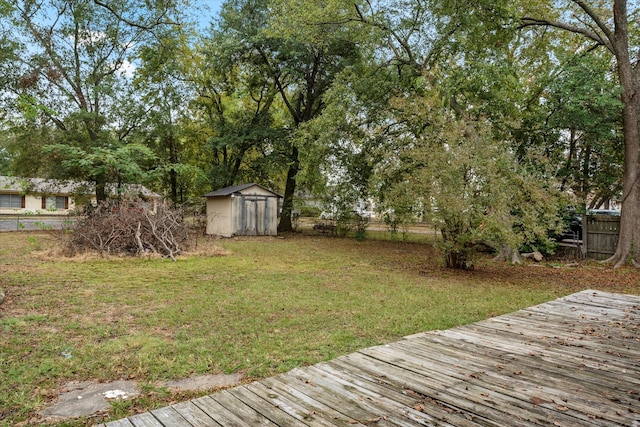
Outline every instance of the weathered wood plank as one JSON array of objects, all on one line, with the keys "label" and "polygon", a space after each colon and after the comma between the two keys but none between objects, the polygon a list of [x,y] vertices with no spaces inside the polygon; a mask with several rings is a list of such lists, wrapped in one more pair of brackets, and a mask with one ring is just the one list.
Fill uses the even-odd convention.
[{"label": "weathered wood plank", "polygon": [[209,427],[220,427],[220,424],[214,420],[192,402],[190,401],[175,404],[172,406],[175,411],[179,413],[182,417],[194,426]]},{"label": "weathered wood plank", "polygon": [[358,422],[365,425],[372,422],[371,420],[378,420],[375,425],[384,426],[397,425],[387,420],[387,414],[379,408],[369,402],[368,400],[349,392],[338,382],[329,382],[318,376],[312,376],[307,370],[296,368],[286,375],[278,377],[279,380],[315,400],[336,410],[341,412],[350,418],[349,423]]},{"label": "weathered wood plank", "polygon": [[425,406],[423,401],[418,396],[400,392],[381,385],[375,378],[361,371],[355,371],[349,366],[336,360],[314,366],[361,389],[367,390],[384,399],[383,401],[390,411],[400,414],[418,423],[433,426],[442,426],[471,427],[480,425],[456,413],[454,409],[441,407]]},{"label": "weathered wood plank", "polygon": [[277,393],[272,389],[267,388],[262,382],[255,382],[244,386],[249,390],[262,397],[265,401],[274,406],[279,408],[293,417],[307,425],[315,427],[331,427],[337,425],[317,416],[315,411],[311,411],[306,407],[286,397],[282,394]]},{"label": "weathered wood plank", "polygon": [[161,423],[149,412],[145,413],[139,414],[128,418],[135,427],[168,427],[170,426],[165,426]]},{"label": "weathered wood plank", "polygon": [[164,426],[181,427],[192,427],[192,424],[190,423],[183,417],[172,407],[166,407],[157,409],[151,411],[152,415]]},{"label": "weathered wood plank", "polygon": [[227,390],[213,394],[209,396],[221,405],[229,412],[234,414],[238,418],[242,420],[246,425],[265,426],[276,426],[276,424],[261,414],[257,412],[252,408],[236,397]]},{"label": "weathered wood plank", "polygon": [[[568,426],[579,426],[571,416],[554,410],[552,397],[541,394],[538,389],[526,396],[515,394],[511,389],[478,380],[485,375],[483,371],[477,371],[467,374],[462,366],[449,368],[448,364],[434,363],[427,367],[419,361],[416,363],[406,356],[390,347],[378,347],[374,349],[367,349],[367,354],[382,361],[386,361],[417,376],[440,382],[439,388],[448,388],[450,392],[455,391],[463,398],[463,402],[475,399],[489,406],[496,408],[508,408],[508,412],[502,416],[516,416],[536,424],[545,423],[550,419]],[[531,399],[543,401],[547,403],[534,405]],[[479,406],[480,410],[485,409]]]},{"label": "weathered wood plank", "polygon": [[378,411],[379,415],[365,420],[359,420],[364,423],[371,423],[374,421],[378,424],[383,420],[399,426],[413,426],[416,422],[436,426],[441,426],[452,427],[452,425],[446,421],[438,420],[409,406],[401,404],[388,397],[390,395],[386,393],[384,395],[371,390],[372,387],[365,387],[361,384],[359,384],[350,377],[348,379],[342,378],[345,374],[335,370],[324,364],[320,364],[305,369],[316,384],[320,384],[325,387],[337,388],[341,390],[340,394],[346,398],[353,400],[361,400],[367,403],[369,411]]},{"label": "weathered wood plank", "polygon": [[544,323],[537,320],[526,320],[513,317],[501,317],[477,325],[478,329],[487,328],[489,333],[498,334],[503,333],[516,335],[521,340],[525,338],[530,341],[546,343],[551,346],[577,347],[582,349],[581,353],[586,354],[587,352],[593,356],[607,357],[607,363],[615,363],[625,367],[628,363],[625,358],[620,357],[621,353],[633,358],[640,358],[640,350],[631,345],[633,340],[628,337],[629,330],[617,330],[613,327],[605,328],[609,325],[594,324],[589,326],[582,326],[572,327],[573,330],[556,330],[550,331],[542,327]]},{"label": "weathered wood plank", "polygon": [[389,361],[384,361],[366,353],[357,352],[339,359],[352,365],[354,369],[360,369],[374,375],[380,373],[379,381],[391,387],[398,387],[405,392],[422,397],[428,403],[449,408],[467,413],[472,421],[477,421],[483,425],[498,426],[505,426],[504,420],[512,419],[520,426],[532,426],[536,425],[530,418],[530,414],[513,413],[512,408],[505,406],[499,407],[490,399],[486,390],[470,387],[461,380],[453,381],[444,374],[434,371],[427,375],[418,375]]},{"label": "weathered wood plank", "polygon": [[[558,359],[550,359],[546,362],[535,355],[516,354],[502,351],[493,347],[479,346],[446,336],[432,335],[431,341],[420,347],[417,342],[413,344],[416,352],[426,348],[425,353],[432,351],[453,355],[454,360],[458,360],[457,366],[466,365],[472,359],[473,355],[487,359],[493,363],[494,370],[498,372],[517,373],[529,373],[539,381],[546,383],[561,382],[559,383],[573,382],[578,385],[565,388],[568,393],[585,393],[605,396],[610,400],[633,406],[636,399],[632,391],[634,387],[618,382],[603,384],[604,380],[602,372],[593,372],[582,365],[561,363]],[[461,354],[467,354],[463,360],[456,359]]]},{"label": "weathered wood plank", "polygon": [[238,387],[228,390],[229,393],[256,412],[269,420],[276,425],[283,426],[293,426],[291,427],[307,426],[308,424],[304,423],[297,418],[290,415],[285,411],[281,410],[278,406],[271,405],[256,394],[245,387]]},{"label": "weathered wood plank", "polygon": [[332,407],[314,399],[306,394],[291,386],[286,380],[282,381],[284,375],[270,378],[261,381],[265,386],[295,402],[308,408],[310,414],[339,426],[345,427],[353,425],[363,425],[348,415],[338,411]]},{"label": "weathered wood plank", "polygon": [[109,423],[98,425],[101,427],[133,427],[133,424],[126,418],[124,419],[116,420],[108,422]]},{"label": "weathered wood plank", "polygon": [[[597,417],[610,421],[614,425],[630,423],[631,419],[625,416],[626,407],[603,397],[602,393],[590,393],[581,389],[580,393],[570,392],[570,388],[582,388],[581,384],[575,382],[574,377],[565,377],[564,381],[537,381],[537,372],[528,371],[520,365],[511,366],[511,370],[497,369],[496,365],[491,360],[471,355],[464,364],[456,366],[455,371],[451,376],[463,381],[492,390],[500,395],[505,395],[511,398],[519,399],[525,402],[525,407],[532,403],[531,399],[540,398],[547,400],[551,409],[559,411],[563,414],[581,420],[581,424]],[[436,350],[418,351],[413,347],[406,347],[397,346],[397,350],[402,353],[406,363],[421,369],[421,365],[427,360],[447,367],[453,359]]]},{"label": "weathered wood plank", "polygon": [[516,342],[504,338],[501,340],[489,339],[480,332],[471,330],[459,331],[450,330],[445,333],[448,337],[476,344],[480,347],[495,348],[524,357],[541,364],[554,363],[561,365],[566,369],[583,370],[592,374],[593,378],[598,378],[601,384],[609,384],[617,387],[625,384],[629,387],[637,387],[640,383],[640,378],[631,377],[625,372],[609,369],[607,363],[600,360],[594,360],[584,356],[579,352],[543,346],[534,342],[524,342],[520,345]]},{"label": "weathered wood plank", "polygon": [[625,310],[626,309],[640,309],[640,297],[638,296],[618,294],[609,292],[590,290],[587,290],[572,294],[557,300],[566,303],[579,303],[611,309]]},{"label": "weathered wood plank", "polygon": [[220,404],[210,396],[205,396],[193,400],[192,402],[209,416],[221,425],[227,427],[239,427],[246,426],[246,423],[240,418]]},{"label": "weathered wood plank", "polygon": [[[470,345],[460,345],[458,340],[435,339],[428,343],[414,343],[409,347],[399,347],[406,353],[413,353],[425,363],[434,358],[459,367],[481,370],[492,370],[498,373],[505,373],[510,377],[518,377],[522,375],[531,375],[531,381],[538,381],[542,384],[558,384],[559,387],[574,382],[579,385],[579,390],[585,393],[600,396],[608,389],[603,385],[599,375],[591,375],[581,366],[564,366],[559,371],[556,359],[549,363],[542,363],[539,359],[529,358],[517,355],[509,354],[489,348],[482,348]],[[467,355],[462,362],[459,358],[461,350],[467,351]],[[616,382],[614,387],[608,387],[613,391],[619,391],[621,384]],[[567,388],[571,393],[575,390]]]}]

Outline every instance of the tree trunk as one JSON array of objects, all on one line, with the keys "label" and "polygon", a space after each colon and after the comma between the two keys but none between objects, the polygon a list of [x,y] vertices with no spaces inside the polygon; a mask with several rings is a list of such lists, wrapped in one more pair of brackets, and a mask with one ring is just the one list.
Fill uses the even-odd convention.
[{"label": "tree trunk", "polygon": [[95,183],[95,194],[97,203],[99,204],[107,200],[106,180],[101,177],[97,177]]},{"label": "tree trunk", "polygon": [[293,231],[293,224],[292,220],[293,208],[293,202],[296,186],[296,177],[300,167],[299,162],[299,153],[297,147],[292,148],[291,163],[288,171],[285,190],[283,200],[283,204],[281,218],[278,227],[278,232],[289,232]]},{"label": "tree trunk", "polygon": [[176,170],[176,166],[178,162],[177,148],[175,139],[173,135],[173,131],[170,131],[167,142],[169,147],[169,162],[171,166],[169,171],[169,175],[171,195],[171,199],[174,206],[178,206],[178,175]]},{"label": "tree trunk", "polygon": [[640,266],[634,252],[640,250],[640,122],[640,106],[639,75],[632,65],[629,52],[626,1],[616,0],[614,8],[615,34],[613,43],[617,64],[619,77],[622,88],[624,150],[623,187],[621,217],[618,242],[615,254],[603,262],[614,263],[616,267],[620,267],[631,261],[636,267]]},{"label": "tree trunk", "polygon": [[521,264],[522,260],[519,251],[510,246],[505,244],[500,251],[493,260],[509,262],[513,264]]},{"label": "tree trunk", "polygon": [[445,267],[460,270],[473,270],[474,266],[472,261],[468,258],[468,253],[464,251],[454,250],[450,250],[445,252]]}]

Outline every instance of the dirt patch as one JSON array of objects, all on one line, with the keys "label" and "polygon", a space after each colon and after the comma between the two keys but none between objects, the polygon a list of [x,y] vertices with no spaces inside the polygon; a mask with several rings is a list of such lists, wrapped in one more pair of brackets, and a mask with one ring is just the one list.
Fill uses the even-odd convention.
[{"label": "dirt patch", "polygon": [[216,375],[206,375],[188,378],[181,380],[164,383],[166,387],[180,392],[189,391],[198,391],[229,387],[237,385],[242,381],[243,377],[242,373],[237,373],[233,374],[227,375],[222,374]]}]

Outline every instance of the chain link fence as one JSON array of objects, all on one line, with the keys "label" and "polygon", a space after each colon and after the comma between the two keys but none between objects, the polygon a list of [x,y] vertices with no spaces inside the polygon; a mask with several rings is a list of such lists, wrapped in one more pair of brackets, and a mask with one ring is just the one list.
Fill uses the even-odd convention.
[{"label": "chain link fence", "polygon": [[75,222],[78,217],[72,216],[57,216],[13,215],[0,215],[0,232],[15,231],[30,231],[53,230],[57,230],[67,228]]}]

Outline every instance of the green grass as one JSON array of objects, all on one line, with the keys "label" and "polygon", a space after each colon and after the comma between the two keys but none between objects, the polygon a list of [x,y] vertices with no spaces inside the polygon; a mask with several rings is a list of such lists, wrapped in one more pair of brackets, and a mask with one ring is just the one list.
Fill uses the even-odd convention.
[{"label": "green grass", "polygon": [[[399,241],[356,240],[296,235],[284,239],[200,240],[200,247],[215,244],[227,251],[225,256],[191,255],[177,260],[128,258],[72,260],[43,255],[41,251],[54,245],[49,234],[0,233],[0,284],[7,292],[7,300],[0,310],[0,425],[7,426],[21,422],[36,423],[33,417],[56,397],[61,386],[68,381],[105,381],[127,378],[137,379],[148,391],[139,400],[115,405],[110,415],[120,417],[135,409],[147,409],[189,396],[173,395],[159,386],[161,382],[200,374],[242,372],[249,378],[259,378],[346,354],[360,348],[388,342],[420,331],[451,328],[539,303],[597,284],[609,290],[640,293],[636,271],[614,271],[585,266],[578,281],[571,280],[576,272],[545,268],[515,267],[484,261],[476,272],[454,272],[440,268],[440,257],[429,245]],[[85,425],[83,420],[69,425]],[[601,277],[614,277],[608,283]]]}]

